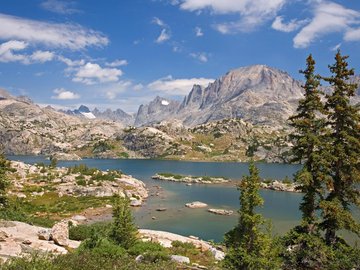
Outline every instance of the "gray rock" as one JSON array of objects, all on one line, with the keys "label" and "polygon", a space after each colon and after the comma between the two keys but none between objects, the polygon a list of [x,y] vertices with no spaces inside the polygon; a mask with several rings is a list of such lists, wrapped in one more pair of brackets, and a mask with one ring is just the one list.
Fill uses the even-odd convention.
[{"label": "gray rock", "polygon": [[41,229],[38,233],[38,237],[40,240],[44,240],[49,241],[51,238],[51,229]]},{"label": "gray rock", "polygon": [[144,256],[142,255],[138,255],[135,259],[135,260],[137,263],[141,263],[144,259]]},{"label": "gray rock", "polygon": [[179,263],[186,264],[190,264],[190,259],[188,257],[177,255],[171,255],[171,257],[170,257],[172,261]]},{"label": "gray rock", "polygon": [[58,223],[57,223],[52,227],[51,232],[51,237],[57,245],[64,246],[66,246],[65,247],[69,245],[69,234],[68,221],[62,221]]}]

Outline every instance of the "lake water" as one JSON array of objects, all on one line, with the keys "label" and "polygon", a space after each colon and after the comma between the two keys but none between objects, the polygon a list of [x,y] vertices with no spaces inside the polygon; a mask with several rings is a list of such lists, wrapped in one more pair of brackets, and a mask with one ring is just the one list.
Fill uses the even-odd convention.
[{"label": "lake water", "polygon": [[[143,207],[134,209],[134,214],[137,225],[142,228],[168,231],[184,235],[194,235],[206,240],[222,241],[224,234],[237,224],[237,215],[227,216],[219,216],[207,212],[207,208],[199,209],[189,209],[184,206],[187,202],[198,201],[207,203],[210,208],[221,208],[236,211],[239,207],[239,192],[235,187],[216,185],[205,185],[195,184],[188,186],[182,183],[165,182],[151,179],[151,176],[159,172],[166,172],[198,176],[223,176],[238,181],[243,175],[248,174],[248,163],[222,162],[195,162],[152,160],[124,160],[102,159],[86,159],[79,161],[65,161],[59,162],[58,166],[72,166],[83,163],[90,167],[95,167],[102,170],[111,169],[118,169],[143,181],[150,190],[150,196]],[[266,203],[259,211],[272,222],[274,233],[281,234],[298,224],[301,218],[301,214],[298,208],[302,195],[298,193],[281,192],[266,190],[260,190],[261,195]],[[257,163],[257,166],[260,170],[261,177],[275,179],[292,178],[294,173],[299,169],[299,165]],[[9,156],[10,159],[23,161],[27,163],[50,162],[44,158],[36,156]],[[160,207],[164,207],[168,209],[162,213],[155,210]],[[158,196],[152,196],[158,192]]]}]

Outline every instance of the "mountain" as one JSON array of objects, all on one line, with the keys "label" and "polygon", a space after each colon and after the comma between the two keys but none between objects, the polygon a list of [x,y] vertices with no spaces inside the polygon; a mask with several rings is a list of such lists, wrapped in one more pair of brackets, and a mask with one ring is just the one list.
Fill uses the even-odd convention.
[{"label": "mountain", "polygon": [[177,119],[182,121],[187,127],[219,120],[233,118],[239,118],[254,124],[273,125],[280,126],[284,124],[288,118],[296,109],[298,100],[303,96],[300,82],[293,79],[290,75],[283,71],[263,65],[253,65],[255,66],[244,67],[233,70],[229,72],[205,88],[196,84],[187,96],[186,96],[181,104],[175,101],[166,100],[167,105],[162,105],[163,98],[158,97],[148,105],[141,105],[138,112],[135,123],[136,126],[147,125],[165,120]]},{"label": "mountain", "polygon": [[171,118],[175,118],[180,104],[178,101],[168,99],[157,96],[153,101],[146,105],[140,105],[140,106],[136,115],[135,122],[135,126],[139,126],[148,125],[155,123],[161,122],[163,120],[171,120]]},{"label": "mountain", "polygon": [[134,121],[134,116],[128,114],[122,110],[120,109],[113,111],[111,109],[107,109],[103,112],[96,108],[92,111],[86,106],[85,105],[81,105],[78,109],[72,110],[60,110],[60,111],[69,115],[72,115],[77,116],[82,118],[93,119],[97,118],[100,119],[118,122],[126,126],[131,125],[133,125]]},{"label": "mountain", "polygon": [[60,110],[60,112],[67,113],[65,114],[77,116],[84,117],[88,119],[95,119],[96,117],[90,110],[87,106],[83,105],[79,105],[81,106],[77,109],[73,110]]},{"label": "mountain", "polygon": [[[90,156],[92,149],[96,148],[100,141],[107,140],[116,139],[118,133],[122,131],[123,125],[118,123],[95,119],[89,122],[86,118],[80,118],[73,115],[69,115],[55,110],[49,106],[45,108],[42,108],[23,97],[18,98],[14,97],[4,90],[0,90],[0,145],[2,145],[6,154],[53,154],[57,152],[66,153],[76,153],[85,149],[91,149],[87,152]],[[79,113],[88,113],[84,107],[79,109]]]},{"label": "mountain", "polygon": [[109,109],[106,109],[106,110],[102,112],[96,108],[91,112],[95,115],[96,118],[114,121],[123,123],[126,126],[133,125],[135,120],[133,115],[128,114],[122,110],[120,109],[113,110]]}]

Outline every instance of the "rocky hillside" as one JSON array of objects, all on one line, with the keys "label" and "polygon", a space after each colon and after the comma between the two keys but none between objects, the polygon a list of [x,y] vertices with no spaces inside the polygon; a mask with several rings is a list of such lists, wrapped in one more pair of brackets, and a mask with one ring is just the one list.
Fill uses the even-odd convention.
[{"label": "rocky hillside", "polygon": [[76,150],[99,143],[99,141],[106,140],[116,137],[118,132],[122,130],[123,126],[119,123],[95,119],[91,120],[68,115],[57,111],[50,107],[42,108],[27,99],[14,97],[2,89],[0,95],[0,145],[3,145],[6,154],[42,154],[46,155],[58,152],[73,152]]},{"label": "rocky hillside", "polygon": [[238,161],[244,161],[253,158],[256,160],[264,160],[270,162],[283,162],[288,160],[290,155],[288,151],[290,146],[287,136],[288,130],[280,130],[267,126],[260,126],[245,122],[239,119],[227,119],[196,126],[192,128],[187,128],[179,122],[170,122],[164,121],[150,127],[132,127],[124,129],[123,133],[117,138],[117,142],[121,144],[127,151],[135,152],[142,157],[147,158],[160,158],[186,160]]}]

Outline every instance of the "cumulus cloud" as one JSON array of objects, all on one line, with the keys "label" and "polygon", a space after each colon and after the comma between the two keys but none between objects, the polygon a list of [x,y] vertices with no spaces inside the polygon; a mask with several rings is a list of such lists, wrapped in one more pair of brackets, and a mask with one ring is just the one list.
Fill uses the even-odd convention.
[{"label": "cumulus cloud", "polygon": [[119,94],[123,93],[133,87],[133,83],[132,82],[127,80],[122,80],[124,81],[119,81],[115,83],[110,84],[110,85],[103,89],[105,91],[105,95],[107,99],[112,100],[116,98]]},{"label": "cumulus cloud", "polygon": [[55,48],[66,48],[72,50],[79,50],[91,46],[103,46],[108,44],[109,42],[108,38],[101,33],[81,26],[76,24],[71,24],[51,23],[35,20],[21,18],[0,13],[0,39],[6,39],[4,40],[15,39],[34,44],[40,44]]},{"label": "cumulus cloud", "polygon": [[33,61],[42,63],[53,60],[55,56],[56,55],[52,52],[48,51],[42,51],[38,50],[34,52],[30,57]]},{"label": "cumulus cloud", "polygon": [[195,59],[199,61],[204,63],[208,62],[208,56],[205,52],[201,52],[199,53],[190,53],[190,56]]},{"label": "cumulus cloud", "polygon": [[293,19],[287,23],[284,23],[283,20],[283,16],[277,16],[273,22],[272,24],[272,28],[279,31],[284,32],[292,32],[298,29],[303,25],[309,21],[305,20],[299,20]]},{"label": "cumulus cloud", "polygon": [[210,83],[214,81],[214,79],[202,78],[179,79],[175,79],[170,75],[168,76],[154,81],[147,85],[148,89],[155,91],[159,91],[164,92],[169,95],[177,96],[182,95],[187,95],[195,84],[203,86],[207,86]]},{"label": "cumulus cloud", "polygon": [[195,27],[195,33],[196,37],[202,37],[204,34],[201,28],[199,27]]},{"label": "cumulus cloud", "polygon": [[128,64],[127,60],[121,60],[119,59],[112,62],[109,62],[105,63],[106,66],[111,67],[115,67],[124,66],[128,65]]},{"label": "cumulus cloud", "polygon": [[215,0],[183,0],[180,6],[181,9],[191,11],[200,11],[208,9],[215,14],[233,14],[237,13],[240,15],[240,19],[236,21],[222,23],[215,25],[215,29],[224,34],[227,34],[239,32],[247,32],[252,31],[257,27],[261,25],[265,22],[275,17],[279,10],[283,7],[287,0],[260,0],[256,1],[250,0],[221,0],[223,1]]},{"label": "cumulus cloud", "polygon": [[155,41],[156,43],[160,44],[170,39],[171,37],[171,31],[169,26],[160,19],[158,17],[154,17],[152,21],[152,23],[157,25],[161,27],[162,28],[160,33],[158,37]]},{"label": "cumulus cloud", "polygon": [[25,56],[20,54],[16,54],[15,52],[20,51],[25,49],[28,45],[27,43],[23,41],[12,40],[7,42],[0,44],[0,62],[18,62],[16,61],[24,62],[26,58]]},{"label": "cumulus cloud", "polygon": [[71,14],[80,12],[79,10],[75,8],[76,4],[75,2],[71,1],[50,0],[46,0],[40,4],[41,7],[49,11],[54,12],[60,14]]},{"label": "cumulus cloud", "polygon": [[4,63],[13,62],[19,62],[23,64],[42,63],[53,60],[56,55],[52,52],[48,51],[44,51],[38,50],[32,53],[31,55],[18,53],[25,49],[30,45],[23,41],[14,40],[10,40],[10,41],[0,44],[0,62],[6,62]]},{"label": "cumulus cloud", "polygon": [[293,40],[295,48],[305,48],[307,47],[316,40],[323,36],[327,34],[339,32],[340,33],[344,33],[344,40],[349,41],[353,41],[360,40],[360,29],[356,30],[353,26],[359,23],[358,19],[360,18],[360,12],[346,8],[341,5],[332,2],[320,1],[316,5],[314,9],[314,15],[311,21],[304,27],[301,30],[295,37]]},{"label": "cumulus cloud", "polygon": [[74,83],[75,82],[80,82],[89,85],[100,83],[115,82],[119,81],[119,77],[122,75],[122,71],[120,69],[112,68],[103,68],[99,65],[95,63],[91,63],[89,62],[77,68],[73,78]]},{"label": "cumulus cloud", "polygon": [[63,88],[58,88],[53,90],[54,94],[57,94],[54,96],[52,96],[52,99],[65,100],[73,100],[81,98],[79,97],[81,96],[71,91],[67,90]]}]

